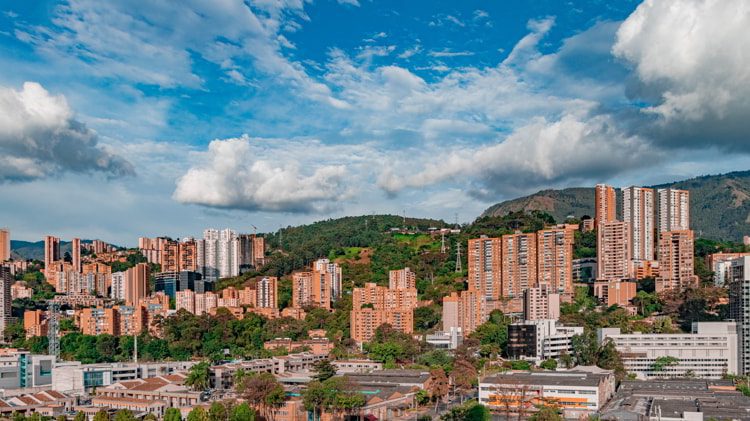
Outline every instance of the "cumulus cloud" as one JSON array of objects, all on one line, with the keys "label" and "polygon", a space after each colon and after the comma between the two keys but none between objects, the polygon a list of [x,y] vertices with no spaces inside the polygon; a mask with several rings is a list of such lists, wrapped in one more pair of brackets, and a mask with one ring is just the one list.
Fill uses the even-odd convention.
[{"label": "cumulus cloud", "polygon": [[25,82],[21,90],[0,86],[0,181],[28,181],[47,177],[69,171],[78,173],[101,172],[113,177],[135,174],[132,165],[124,159],[108,151],[98,143],[99,139],[97,134],[75,119],[74,113],[63,96],[53,96],[37,83]]},{"label": "cumulus cloud", "polygon": [[706,0],[700,1],[646,0],[623,22],[617,33],[617,39],[612,50],[614,54],[633,66],[639,84],[631,87],[631,95],[652,104],[643,110],[658,118],[659,125],[655,127],[654,135],[669,140],[674,144],[701,144],[707,141],[730,148],[749,150],[750,146],[746,139],[749,127],[747,117],[750,112],[750,22],[750,3],[744,0]]},{"label": "cumulus cloud", "polygon": [[179,202],[202,205],[208,207],[259,211],[309,213],[329,211],[339,206],[338,202],[350,195],[345,184],[346,168],[342,165],[319,165],[313,170],[302,171],[303,165],[290,159],[285,159],[274,153],[276,159],[261,158],[262,152],[259,147],[255,147],[253,139],[245,135],[239,138],[211,141],[207,153],[199,155],[199,162],[178,179],[173,198]]},{"label": "cumulus cloud", "polygon": [[379,186],[389,193],[395,193],[405,188],[419,188],[437,183],[469,177],[480,182],[473,188],[476,195],[504,195],[522,192],[538,186],[580,181],[612,176],[623,171],[650,165],[657,161],[660,157],[647,141],[635,135],[628,135],[620,131],[610,115],[590,115],[586,112],[566,114],[553,122],[541,117],[518,129],[499,142],[472,149],[457,147],[445,154],[433,153],[421,170],[405,172],[396,169],[404,167],[402,161],[384,171],[378,182]]}]

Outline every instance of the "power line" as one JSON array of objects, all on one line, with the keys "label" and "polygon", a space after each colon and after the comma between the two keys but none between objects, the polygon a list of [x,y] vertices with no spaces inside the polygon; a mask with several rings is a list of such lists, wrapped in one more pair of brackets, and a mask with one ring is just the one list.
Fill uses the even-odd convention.
[{"label": "power line", "polygon": [[461,240],[457,241],[456,252],[456,259],[455,272],[459,273],[462,272],[461,250],[461,245],[460,241]]}]

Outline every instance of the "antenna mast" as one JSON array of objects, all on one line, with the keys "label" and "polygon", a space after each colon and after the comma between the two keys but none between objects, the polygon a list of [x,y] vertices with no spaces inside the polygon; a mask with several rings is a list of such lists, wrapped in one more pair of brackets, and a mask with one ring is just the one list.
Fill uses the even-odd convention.
[{"label": "antenna mast", "polygon": [[462,272],[461,250],[461,246],[460,239],[457,243],[456,259],[455,272],[459,273]]},{"label": "antenna mast", "polygon": [[60,355],[60,346],[58,338],[59,328],[59,303],[50,300],[48,303],[49,314],[48,327],[48,354],[54,356],[57,360]]},{"label": "antenna mast", "polygon": [[441,231],[441,254],[445,254],[446,252],[445,236],[445,232],[443,231]]}]

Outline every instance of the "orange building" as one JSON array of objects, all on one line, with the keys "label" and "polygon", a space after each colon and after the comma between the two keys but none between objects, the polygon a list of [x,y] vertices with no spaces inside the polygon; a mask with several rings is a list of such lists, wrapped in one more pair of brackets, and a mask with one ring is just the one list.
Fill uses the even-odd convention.
[{"label": "orange building", "polygon": [[10,231],[6,228],[0,228],[0,263],[5,261],[10,260],[11,253],[10,238]]},{"label": "orange building", "polygon": [[149,289],[148,282],[150,274],[150,269],[148,263],[140,263],[126,271],[125,301],[127,305],[134,305],[144,298],[148,296]]},{"label": "orange building", "polygon": [[293,274],[293,278],[292,305],[297,308],[302,308],[307,306],[318,307],[330,310],[333,303],[340,297],[341,291],[342,272],[339,265],[331,262],[327,259],[320,259],[313,263],[311,271],[298,272]]},{"label": "orange building", "polygon": [[623,280],[631,278],[630,232],[628,223],[620,221],[612,221],[599,224],[597,234],[597,279],[602,280]]},{"label": "orange building", "polygon": [[198,266],[197,259],[198,255],[197,250],[197,245],[194,240],[191,239],[180,242],[174,241],[165,241],[161,243],[161,260],[162,272],[172,272],[189,271],[194,272],[198,271]]},{"label": "orange building", "polygon": [[96,292],[99,296],[108,296],[112,281],[112,277],[111,266],[101,263],[91,263],[87,264],[83,264],[82,271],[87,284],[91,286],[91,289],[85,292],[92,293]]},{"label": "orange building", "polygon": [[389,289],[408,288],[416,288],[416,273],[412,272],[407,266],[406,268],[398,270],[393,270],[389,271]]},{"label": "orange building", "polygon": [[502,293],[501,246],[501,238],[482,237],[468,240],[468,289],[471,291],[479,291],[488,299],[497,299],[501,297]]},{"label": "orange building", "polygon": [[115,308],[87,308],[76,311],[76,317],[77,325],[83,334],[90,335],[109,334],[115,336],[119,336],[121,332],[120,329],[120,316],[119,311]]},{"label": "orange building", "polygon": [[312,272],[304,271],[302,272],[297,272],[292,274],[292,306],[299,309],[313,305],[312,292]]},{"label": "orange building", "polygon": [[524,293],[524,320],[540,320],[559,319],[560,315],[560,295],[556,289],[550,287],[546,284],[542,283],[537,287],[527,289]]},{"label": "orange building", "polygon": [[537,259],[538,269],[538,281],[534,284],[545,284],[552,288],[552,290],[562,293],[573,293],[573,288],[572,283],[573,273],[572,269],[574,237],[577,225],[560,225],[553,228],[542,230],[537,232],[537,247],[538,255]]},{"label": "orange building", "polygon": [[502,296],[510,298],[520,298],[525,290],[536,285],[537,281],[537,237],[535,233],[515,233],[517,234],[503,235],[501,241],[502,252],[501,261],[502,283]]},{"label": "orange building", "polygon": [[389,324],[396,330],[406,333],[413,333],[413,311],[417,306],[417,288],[401,288],[391,289],[368,282],[363,288],[354,288],[352,292],[351,337],[359,343],[370,341],[376,329],[383,324]]},{"label": "orange building", "polygon": [[36,336],[46,336],[48,324],[46,314],[43,310],[25,310],[23,321],[27,339]]},{"label": "orange building", "polygon": [[81,272],[81,247],[80,238],[73,238],[71,244],[71,255],[73,270],[77,272]]},{"label": "orange building", "polygon": [[634,261],[634,276],[636,280],[641,280],[647,278],[654,278],[658,277],[659,269],[659,264],[657,260],[642,260],[640,261]]},{"label": "orange building", "polygon": [[478,291],[463,291],[459,293],[454,292],[447,296],[443,297],[443,331],[448,332],[453,328],[460,328],[464,337],[473,332],[476,328],[487,320],[489,313],[487,309],[485,296]]},{"label": "orange building", "polygon": [[694,235],[692,230],[681,230],[679,231],[669,231],[660,233],[659,250],[659,275],[656,279],[656,291],[659,292],[668,289],[685,289],[689,287],[696,287],[698,284],[698,278],[694,272]]},{"label": "orange building", "polygon": [[17,281],[11,285],[10,289],[11,299],[30,298],[33,296],[33,289],[27,286],[25,282],[21,281]]},{"label": "orange building", "polygon": [[618,305],[616,306],[625,307],[629,305],[631,300],[636,296],[636,282],[614,280],[604,281],[595,281],[594,286],[594,294],[604,305],[609,306]]},{"label": "orange building", "polygon": [[616,221],[616,196],[615,189],[611,186],[603,184],[597,184],[595,187],[595,225],[598,226],[604,223]]},{"label": "orange building", "polygon": [[45,244],[45,256],[44,260],[45,268],[45,275],[47,279],[50,284],[54,285],[53,275],[51,274],[50,269],[55,261],[60,260],[60,239],[57,237],[47,235],[44,240]]}]

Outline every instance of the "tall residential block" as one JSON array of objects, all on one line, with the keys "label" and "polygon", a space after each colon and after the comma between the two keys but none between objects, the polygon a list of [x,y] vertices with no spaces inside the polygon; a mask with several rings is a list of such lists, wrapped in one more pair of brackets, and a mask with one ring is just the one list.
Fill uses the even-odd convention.
[{"label": "tall residential block", "polygon": [[119,336],[121,332],[120,329],[120,317],[118,309],[114,308],[99,308],[85,308],[79,311],[77,315],[77,324],[83,334],[88,335],[94,335],[107,334],[115,336]]},{"label": "tall residential block", "polygon": [[14,282],[14,278],[9,267],[0,266],[0,332],[4,332],[6,327],[9,325],[12,319],[12,306],[11,286]]},{"label": "tall residential block", "polygon": [[51,279],[51,275],[47,272],[54,262],[60,260],[60,239],[57,237],[47,235],[44,240],[45,252],[44,265],[45,263],[45,274],[47,278],[48,282],[52,282]]},{"label": "tall residential block", "polygon": [[750,256],[745,256],[733,260],[730,271],[729,282],[729,319],[733,320],[737,323],[738,341],[739,346],[738,355],[739,365],[737,374],[742,375],[746,375],[750,374]]},{"label": "tall residential block", "polygon": [[229,229],[220,230],[212,229],[206,229],[204,232],[203,240],[198,241],[197,248],[198,255],[197,260],[198,265],[202,268],[202,274],[209,279],[216,279],[236,276],[239,275],[239,242],[236,233]]},{"label": "tall residential block", "polygon": [[413,332],[413,312],[417,305],[417,288],[389,288],[371,283],[367,283],[363,288],[354,288],[352,292],[351,331],[351,338],[360,343],[370,341],[374,335],[377,328],[384,324],[389,324],[395,330],[409,334]]},{"label": "tall residential block", "polygon": [[561,225],[537,232],[537,281],[536,285],[545,284],[555,292],[568,293],[573,293],[573,272],[572,268],[574,237],[577,225]]},{"label": "tall residential block", "polygon": [[597,184],[595,187],[595,225],[599,226],[604,223],[611,222],[616,220],[616,196],[615,189],[611,186],[603,184]]},{"label": "tall residential block", "polygon": [[82,272],[81,259],[81,245],[80,238],[73,238],[71,244],[71,254],[73,270],[77,272]]},{"label": "tall residential block", "polygon": [[277,308],[278,306],[277,296],[278,292],[278,277],[263,277],[256,283],[256,302],[255,306],[259,308]]},{"label": "tall residential block", "polygon": [[630,233],[629,224],[621,221],[612,221],[599,224],[597,234],[597,279],[602,280],[622,280],[631,278]]},{"label": "tall residential block", "polygon": [[442,330],[449,333],[453,329],[460,328],[464,338],[477,329],[477,327],[487,321],[489,314],[486,307],[486,296],[479,291],[463,291],[452,293],[448,296],[443,297],[443,314],[442,321],[443,325]]},{"label": "tall residential block", "polygon": [[185,271],[198,272],[198,255],[196,242],[192,238],[181,241],[168,241],[161,244],[161,266],[162,272],[180,272]]},{"label": "tall residential block", "polygon": [[10,237],[10,233],[9,229],[5,228],[0,228],[0,263],[5,261],[10,260],[11,254]]},{"label": "tall residential block", "polygon": [[468,240],[468,289],[471,291],[479,291],[488,299],[498,299],[502,294],[501,245],[501,238],[490,238],[486,236]]},{"label": "tall residential block", "polygon": [[393,289],[408,288],[416,288],[416,273],[412,272],[408,267],[403,269],[397,270],[393,270],[389,271],[389,288]]},{"label": "tall residential block", "polygon": [[148,283],[150,274],[149,264],[145,263],[140,263],[126,271],[125,288],[124,294],[126,304],[132,306],[137,304],[142,299],[147,297],[149,292],[149,287]]},{"label": "tall residential block", "polygon": [[683,289],[697,286],[698,279],[694,272],[694,235],[692,230],[680,230],[678,231],[668,231],[660,233],[659,250],[659,275],[656,279],[656,291],[658,292],[669,289]]},{"label": "tall residential block", "polygon": [[560,318],[560,295],[557,289],[550,287],[547,283],[542,283],[537,287],[527,289],[524,293],[524,320],[545,320],[552,319],[556,320]]},{"label": "tall residential block", "polygon": [[537,285],[537,237],[535,233],[517,233],[515,234],[503,235],[501,239],[501,261],[502,297],[514,298],[515,297],[522,297],[524,290]]},{"label": "tall residential block", "polygon": [[623,218],[625,222],[629,224],[630,234],[630,248],[631,258],[637,261],[654,260],[654,255],[655,239],[654,235],[655,229],[655,198],[653,189],[632,186],[623,189]]},{"label": "tall residential block", "polygon": [[265,262],[265,239],[255,234],[238,234],[239,250],[239,265],[245,267],[252,267],[256,268],[262,266]]},{"label": "tall residential block", "polygon": [[675,231],[682,231],[690,229],[690,210],[689,206],[690,202],[689,195],[689,191],[669,188],[667,189],[660,189],[657,191],[659,203],[658,204],[658,232]]},{"label": "tall residential block", "polygon": [[294,308],[301,308],[309,306],[324,308],[330,310],[334,302],[340,297],[341,291],[342,273],[341,268],[338,264],[331,262],[327,259],[320,259],[312,263],[311,271],[306,271],[294,273],[292,277],[292,304]]}]

